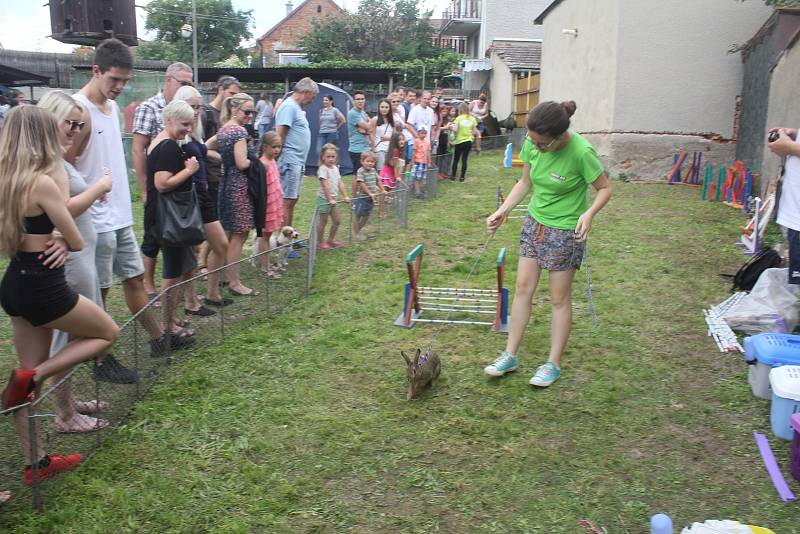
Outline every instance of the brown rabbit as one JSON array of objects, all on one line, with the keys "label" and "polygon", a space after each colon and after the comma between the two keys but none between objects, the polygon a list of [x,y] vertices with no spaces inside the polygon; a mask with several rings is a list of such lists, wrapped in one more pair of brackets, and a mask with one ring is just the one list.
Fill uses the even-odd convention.
[{"label": "brown rabbit", "polygon": [[413,362],[402,350],[401,353],[407,364],[406,374],[408,383],[407,400],[410,400],[419,394],[435,380],[439,376],[441,368],[441,363],[439,357],[435,352],[430,350],[422,354],[420,349],[417,349]]}]

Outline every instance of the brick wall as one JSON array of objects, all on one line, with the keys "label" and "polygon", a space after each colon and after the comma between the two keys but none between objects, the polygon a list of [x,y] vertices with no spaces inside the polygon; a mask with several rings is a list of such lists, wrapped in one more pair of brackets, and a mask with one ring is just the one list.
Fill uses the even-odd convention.
[{"label": "brick wall", "polygon": [[312,21],[316,19],[322,19],[330,15],[338,15],[343,11],[331,0],[308,0],[296,8],[290,15],[285,18],[275,27],[268,32],[258,43],[265,64],[278,64],[278,52],[298,51],[297,43],[300,38],[312,29]]}]

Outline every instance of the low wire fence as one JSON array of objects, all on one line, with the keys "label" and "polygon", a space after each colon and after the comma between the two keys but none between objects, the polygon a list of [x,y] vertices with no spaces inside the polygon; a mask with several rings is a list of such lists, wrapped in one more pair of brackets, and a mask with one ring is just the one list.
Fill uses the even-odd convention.
[{"label": "low wire fence", "polygon": [[[255,243],[242,260],[196,276],[165,289],[123,324],[111,354],[98,366],[92,361],[77,366],[63,376],[50,379],[34,402],[0,413],[12,416],[4,419],[11,424],[0,425],[0,491],[11,491],[16,502],[29,491],[34,508],[42,509],[48,498],[58,493],[58,485],[46,470],[32,469],[26,484],[23,475],[23,449],[27,449],[31,458],[39,458],[42,451],[49,454],[82,454],[85,459],[96,450],[113,429],[117,428],[170,364],[217,343],[257,318],[276,314],[311,291],[315,256],[312,242],[315,238],[313,230],[308,238],[259,252]],[[207,298],[209,281],[221,278],[219,294],[221,306],[212,306]],[[185,312],[173,314],[187,318],[171,321],[166,310],[173,308],[188,310],[199,301],[203,316]],[[230,280],[241,279],[238,290],[230,287]],[[244,287],[252,291],[248,296],[235,294],[245,292]]]},{"label": "low wire fence", "polygon": [[[14,499],[0,508],[8,510],[18,509],[26,496],[30,497],[33,507],[39,509],[60,492],[58,478],[33,468],[27,484],[23,478],[23,449],[27,450],[31,458],[38,458],[41,451],[51,454],[81,453],[85,459],[93,454],[112,431],[122,425],[137,403],[148,392],[170,364],[217,343],[259,318],[276,314],[312,291],[313,275],[318,253],[328,248],[322,243],[330,244],[331,206],[319,201],[313,214],[308,238],[261,249],[255,241],[245,246],[242,259],[210,272],[205,272],[165,289],[123,324],[111,354],[98,366],[93,360],[77,366],[62,376],[51,378],[33,402],[0,413],[7,424],[0,424],[0,491],[11,491]],[[345,246],[361,240],[396,234],[397,230],[407,228],[410,202],[437,197],[440,180],[447,177],[448,155],[433,157],[421,180],[422,197],[415,198],[409,170],[394,190],[376,194],[371,211],[366,218],[358,208],[359,199],[353,198],[350,204],[337,203],[340,221],[336,238]],[[204,314],[176,313],[186,318],[171,320],[167,309],[193,309],[199,301]],[[209,292],[209,287],[217,284],[218,277],[220,293]]]}]

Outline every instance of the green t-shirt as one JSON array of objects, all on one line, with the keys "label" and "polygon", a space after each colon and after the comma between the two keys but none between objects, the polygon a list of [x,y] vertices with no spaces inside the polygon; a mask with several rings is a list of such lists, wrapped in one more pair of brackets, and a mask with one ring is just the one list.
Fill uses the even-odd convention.
[{"label": "green t-shirt", "polygon": [[473,140],[473,131],[477,126],[477,120],[471,115],[460,115],[455,119],[454,123],[457,127],[454,145]]},{"label": "green t-shirt", "polygon": [[548,227],[571,230],[575,228],[579,218],[589,207],[588,185],[594,182],[604,170],[594,148],[585,138],[574,132],[570,132],[571,138],[568,144],[557,152],[539,152],[527,135],[519,159],[530,166],[530,175],[533,186],[533,192],[528,208],[529,213],[540,223]]}]

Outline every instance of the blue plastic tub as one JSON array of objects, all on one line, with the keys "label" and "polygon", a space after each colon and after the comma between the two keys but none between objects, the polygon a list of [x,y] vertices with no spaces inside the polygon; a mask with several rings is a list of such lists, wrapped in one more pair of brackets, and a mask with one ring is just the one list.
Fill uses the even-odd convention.
[{"label": "blue plastic tub", "polygon": [[773,392],[770,418],[772,430],[775,436],[787,440],[792,440],[794,431],[792,424],[792,418],[795,414],[800,413],[800,366],[792,365],[774,367],[769,378]]},{"label": "blue plastic tub", "polygon": [[782,365],[800,365],[800,335],[772,333],[765,333],[744,338],[744,359],[750,366],[748,376],[748,381],[755,396],[768,400],[772,398],[769,376],[770,370],[774,367]]}]

